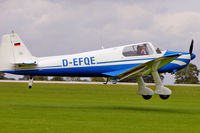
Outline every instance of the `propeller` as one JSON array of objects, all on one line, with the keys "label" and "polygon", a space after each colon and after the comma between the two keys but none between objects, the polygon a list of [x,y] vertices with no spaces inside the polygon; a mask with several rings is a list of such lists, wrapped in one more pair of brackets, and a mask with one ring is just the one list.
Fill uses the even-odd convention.
[{"label": "propeller", "polygon": [[193,47],[193,45],[194,41],[192,39],[189,51],[190,55],[192,55]]}]

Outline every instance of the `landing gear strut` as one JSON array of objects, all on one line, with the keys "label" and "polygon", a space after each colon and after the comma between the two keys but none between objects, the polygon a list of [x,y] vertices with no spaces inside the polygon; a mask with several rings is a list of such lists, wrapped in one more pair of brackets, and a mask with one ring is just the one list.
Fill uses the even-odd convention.
[{"label": "landing gear strut", "polygon": [[144,83],[144,81],[142,77],[143,76],[140,76],[136,77],[136,78],[138,85],[138,90],[137,94],[142,95],[142,97],[146,100],[150,99],[154,93],[152,89],[151,91],[151,89],[146,87]]},{"label": "landing gear strut", "polygon": [[108,76],[106,79],[106,82],[103,84],[108,84],[109,78]]},{"label": "landing gear strut", "polygon": [[159,75],[158,72],[159,71],[153,71],[152,74],[153,77],[155,82],[156,87],[155,92],[155,94],[158,94],[162,100],[163,98],[164,100],[169,98],[169,97],[172,93],[172,92],[169,88],[165,87],[161,80]]},{"label": "landing gear strut", "polygon": [[33,81],[33,77],[31,75],[29,79],[29,82],[28,86],[29,84],[29,89],[33,88],[32,87]]}]

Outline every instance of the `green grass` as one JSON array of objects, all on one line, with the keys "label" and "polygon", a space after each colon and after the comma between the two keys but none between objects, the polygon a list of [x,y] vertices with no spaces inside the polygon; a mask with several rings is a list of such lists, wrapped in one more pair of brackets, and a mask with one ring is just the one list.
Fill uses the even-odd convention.
[{"label": "green grass", "polygon": [[[142,133],[167,133],[171,132],[180,133],[200,133],[200,87],[178,87],[168,86],[173,92],[172,96],[167,100],[161,100],[156,94],[149,100],[143,100],[141,96],[137,95],[136,96],[137,86],[125,85],[91,85],[69,84],[34,84],[33,89],[28,89],[27,84],[21,83],[0,83],[0,133],[48,133],[63,133],[67,132],[72,133],[123,133],[129,132]],[[155,87],[151,86],[149,87],[153,88]]]}]

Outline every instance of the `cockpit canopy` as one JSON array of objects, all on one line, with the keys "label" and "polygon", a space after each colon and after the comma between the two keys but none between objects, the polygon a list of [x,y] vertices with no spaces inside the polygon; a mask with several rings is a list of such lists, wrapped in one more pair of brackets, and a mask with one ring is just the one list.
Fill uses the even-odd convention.
[{"label": "cockpit canopy", "polygon": [[122,54],[126,57],[133,56],[137,56],[150,55],[154,54],[154,50],[157,54],[161,54],[162,53],[160,49],[155,47],[154,47],[148,43],[144,43],[142,44],[135,45],[137,44],[135,44],[124,47],[123,52],[122,50]]}]

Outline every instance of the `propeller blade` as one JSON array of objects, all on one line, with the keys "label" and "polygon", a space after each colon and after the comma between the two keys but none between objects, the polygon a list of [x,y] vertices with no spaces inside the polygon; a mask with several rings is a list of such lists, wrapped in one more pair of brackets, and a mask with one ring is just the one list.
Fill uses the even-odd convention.
[{"label": "propeller blade", "polygon": [[193,45],[194,41],[192,39],[189,51],[190,55],[192,55],[193,47]]}]

